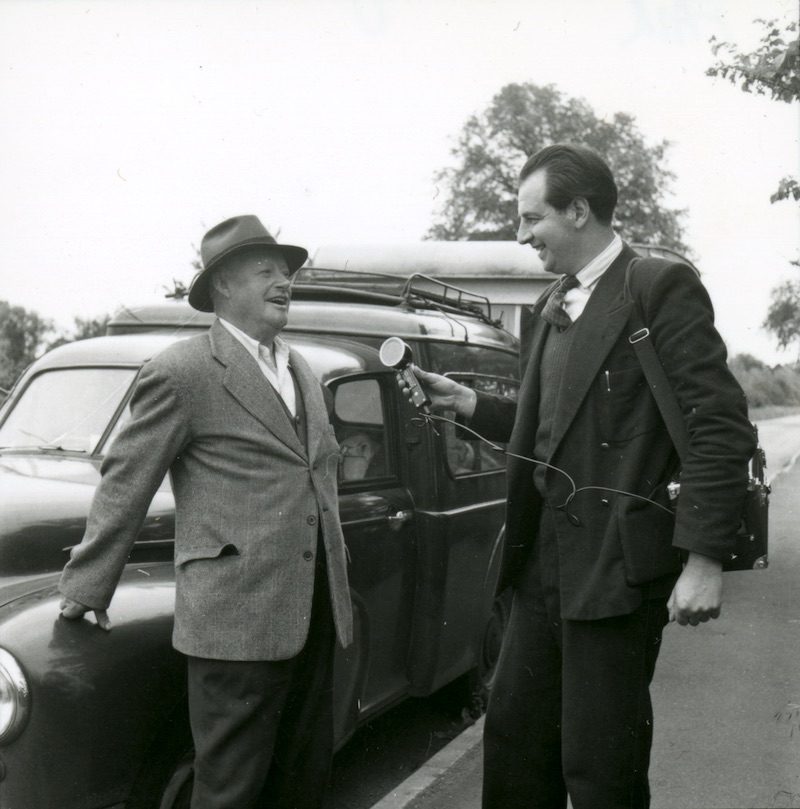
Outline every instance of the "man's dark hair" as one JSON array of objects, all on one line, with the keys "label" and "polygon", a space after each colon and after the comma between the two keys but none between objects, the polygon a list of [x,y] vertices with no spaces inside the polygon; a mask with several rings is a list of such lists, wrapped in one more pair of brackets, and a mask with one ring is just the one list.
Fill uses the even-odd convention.
[{"label": "man's dark hair", "polygon": [[567,144],[555,144],[544,148],[527,160],[520,173],[519,181],[520,185],[535,172],[542,170],[546,172],[546,202],[558,211],[564,211],[575,198],[582,197],[586,199],[592,212],[601,224],[610,226],[618,197],[616,184],[609,166],[596,152],[586,147]]}]

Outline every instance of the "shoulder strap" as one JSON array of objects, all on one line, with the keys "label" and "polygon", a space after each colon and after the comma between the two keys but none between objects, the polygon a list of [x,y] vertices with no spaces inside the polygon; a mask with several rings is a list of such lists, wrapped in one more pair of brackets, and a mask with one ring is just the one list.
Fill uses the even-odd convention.
[{"label": "shoulder strap", "polygon": [[649,328],[645,324],[641,295],[637,296],[633,294],[634,284],[634,267],[639,262],[639,258],[633,258],[627,267],[624,288],[626,297],[634,300],[634,305],[629,323],[633,330],[628,339],[635,352],[681,462],[688,452],[688,434],[682,412],[651,340]]}]

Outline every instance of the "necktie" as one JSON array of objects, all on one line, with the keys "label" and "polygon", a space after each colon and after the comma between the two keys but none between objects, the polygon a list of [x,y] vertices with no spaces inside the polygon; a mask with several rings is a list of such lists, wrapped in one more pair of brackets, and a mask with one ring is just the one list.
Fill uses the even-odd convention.
[{"label": "necktie", "polygon": [[542,311],[541,315],[544,320],[561,330],[565,329],[573,322],[563,307],[563,302],[565,294],[571,289],[575,288],[580,283],[574,275],[563,275],[558,285],[547,301]]}]

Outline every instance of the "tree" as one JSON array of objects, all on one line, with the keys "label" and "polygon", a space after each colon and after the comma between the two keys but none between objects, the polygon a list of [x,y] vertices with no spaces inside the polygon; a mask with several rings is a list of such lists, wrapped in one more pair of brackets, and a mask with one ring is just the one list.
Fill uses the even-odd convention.
[{"label": "tree", "polygon": [[63,332],[53,341],[48,344],[48,350],[71,342],[105,335],[107,325],[110,319],[110,314],[93,318],[82,318],[77,316],[73,318],[74,322],[74,327],[71,334]]},{"label": "tree", "polygon": [[617,113],[609,120],[600,119],[585,101],[567,97],[552,86],[513,83],[502,88],[484,113],[469,117],[451,153],[458,165],[441,170],[435,176],[436,182],[447,190],[437,222],[428,232],[425,238],[449,240],[513,240],[516,235],[516,198],[518,174],[526,159],[542,147],[558,142],[570,142],[594,148],[608,161],[621,191],[614,224],[631,241],[658,243],[685,253],[691,252],[683,242],[682,211],[666,208],[662,202],[675,175],[665,168],[665,156],[670,144],[666,141],[647,147],[632,115]]},{"label": "tree", "polygon": [[110,314],[93,318],[88,318],[74,317],[75,326],[73,340],[77,341],[105,335],[107,326],[110,319]]},{"label": "tree", "polygon": [[729,362],[730,369],[744,390],[750,408],[794,408],[800,405],[800,365],[792,367],[779,365],[773,368],[749,354],[739,354],[732,357]]},{"label": "tree", "polygon": [[755,19],[755,23],[760,24],[764,29],[759,46],[753,53],[742,53],[735,44],[720,42],[711,36],[712,52],[716,57],[721,53],[726,55],[727,61],[723,58],[706,71],[707,75],[726,79],[746,92],[751,92],[762,95],[770,95],[772,99],[791,103],[800,99],[800,70],[798,32],[798,22],[794,20],[782,24],[776,20]]},{"label": "tree", "polygon": [[[763,30],[759,45],[753,53],[742,53],[736,45],[711,38],[712,51],[715,56],[721,56],[715,65],[707,70],[707,75],[728,80],[745,92],[769,96],[774,100],[791,104],[800,102],[800,42],[797,19],[781,24],[775,20],[756,19]],[[789,281],[772,290],[772,302],[762,326],[777,337],[779,347],[786,348],[800,337],[800,281]],[[800,202],[800,185],[795,177],[784,177],[770,198],[772,203],[788,199]],[[794,260],[792,264],[800,267],[800,261]]]},{"label": "tree", "polygon": [[8,391],[22,372],[37,356],[41,349],[45,348],[46,338],[53,330],[52,323],[39,317],[35,312],[28,311],[19,306],[13,306],[5,301],[0,301],[0,390]]},{"label": "tree", "polygon": [[74,317],[75,326],[72,334],[60,333],[52,340],[46,339],[54,333],[54,327],[51,321],[42,318],[36,313],[0,300],[0,397],[9,391],[23,371],[43,352],[69,342],[85,339],[105,334],[107,324],[110,319],[109,315],[93,318]]},{"label": "tree", "polygon": [[772,300],[763,326],[769,331],[774,334],[777,339],[779,347],[783,349],[787,348],[800,337],[800,281],[787,281],[772,290],[771,295]]},{"label": "tree", "polygon": [[[759,46],[753,53],[742,53],[736,45],[726,42],[718,42],[715,37],[711,37],[712,53],[719,58],[716,64],[706,71],[707,75],[728,80],[743,91],[760,95],[769,95],[772,99],[791,104],[800,100],[800,40],[798,36],[798,23],[795,19],[782,25],[776,20],[758,19],[754,21],[764,28]],[[771,197],[772,202],[790,198],[800,201],[800,187],[796,178],[786,177],[781,180],[777,190]]]}]

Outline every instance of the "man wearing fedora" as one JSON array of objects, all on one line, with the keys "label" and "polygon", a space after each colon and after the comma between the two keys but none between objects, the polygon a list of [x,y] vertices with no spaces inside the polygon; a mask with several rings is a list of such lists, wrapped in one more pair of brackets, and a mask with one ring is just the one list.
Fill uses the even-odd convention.
[{"label": "man wearing fedora", "polygon": [[332,669],[335,638],[346,647],[352,640],[352,619],[343,537],[338,515],[336,474],[339,449],[328,419],[321,387],[305,361],[280,338],[290,308],[290,277],[308,258],[304,248],[278,244],[255,216],[239,216],[219,224],[204,236],[201,247],[202,267],[188,294],[192,307],[218,315],[208,333],[176,343],[144,365],[131,400],[131,416],[105,458],[83,541],[73,551],[61,578],[62,616],[75,620],[91,610],[102,628],[110,629],[107,608],[153,496],[167,472],[170,476],[176,504],[175,556],[176,588],[173,646],[187,657],[190,718],[196,753],[192,809],[242,809],[267,806],[303,809],[321,806],[333,751]]}]

